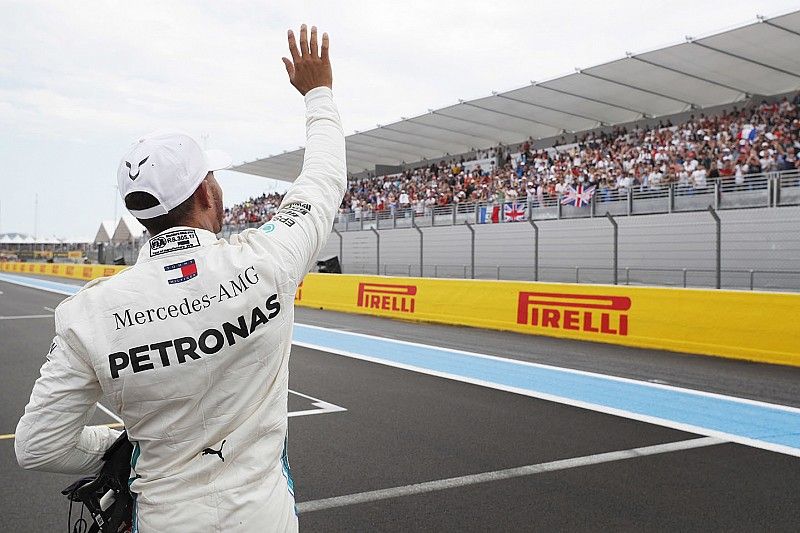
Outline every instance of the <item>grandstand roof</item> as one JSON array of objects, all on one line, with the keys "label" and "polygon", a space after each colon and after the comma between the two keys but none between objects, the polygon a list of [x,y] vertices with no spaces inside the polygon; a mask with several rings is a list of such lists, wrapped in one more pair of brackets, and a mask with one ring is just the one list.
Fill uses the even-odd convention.
[{"label": "grandstand roof", "polygon": [[[686,37],[685,42],[643,53],[627,53],[626,57],[542,82],[532,82],[529,86],[457,104],[346,137],[348,172],[374,171],[376,165],[398,165],[458,154],[497,145],[519,143],[528,138],[541,139],[649,118],[653,118],[742,101],[755,95],[771,96],[797,90],[800,85],[800,11],[770,18],[758,17],[757,22],[700,38]],[[288,181],[296,179],[302,165],[304,150],[300,149],[234,166],[235,171]]]},{"label": "grandstand roof", "polygon": [[131,216],[123,215],[119,220],[112,236],[111,237],[111,242],[116,243],[124,243],[132,241],[140,237],[145,229],[143,225],[138,220]]},{"label": "grandstand roof", "polygon": [[94,241],[96,243],[105,243],[110,242],[114,233],[115,228],[115,224],[113,220],[103,220],[100,225],[95,236]]}]

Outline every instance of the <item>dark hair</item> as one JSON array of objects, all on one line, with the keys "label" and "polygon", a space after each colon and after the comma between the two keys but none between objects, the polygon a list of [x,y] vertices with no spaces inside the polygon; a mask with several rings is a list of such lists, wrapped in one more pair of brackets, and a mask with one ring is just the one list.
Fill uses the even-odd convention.
[{"label": "dark hair", "polygon": [[[188,217],[193,213],[194,207],[194,193],[191,196],[179,205],[171,210],[166,214],[154,218],[146,219],[138,219],[141,224],[145,227],[150,235],[154,236],[173,227],[184,225]],[[128,194],[125,198],[125,204],[128,209],[138,210],[147,209],[159,205],[158,200],[152,195],[145,192],[138,191]]]}]

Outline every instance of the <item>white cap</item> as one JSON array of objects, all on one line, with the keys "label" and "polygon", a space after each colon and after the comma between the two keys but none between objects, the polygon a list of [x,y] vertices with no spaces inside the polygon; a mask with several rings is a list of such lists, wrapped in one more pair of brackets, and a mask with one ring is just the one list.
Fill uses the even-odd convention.
[{"label": "white cap", "polygon": [[229,168],[231,164],[230,157],[222,151],[216,150],[203,151],[197,142],[187,134],[175,131],[160,130],[143,136],[130,146],[120,163],[118,171],[118,188],[124,202],[127,195],[134,192],[145,192],[155,197],[160,203],[156,206],[140,210],[129,209],[130,213],[139,219],[150,219],[166,214],[191,196],[209,172]]}]

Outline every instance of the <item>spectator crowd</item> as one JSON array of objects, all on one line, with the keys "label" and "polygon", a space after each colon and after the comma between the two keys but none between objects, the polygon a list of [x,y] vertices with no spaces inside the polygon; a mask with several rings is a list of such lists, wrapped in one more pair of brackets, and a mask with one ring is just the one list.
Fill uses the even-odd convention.
[{"label": "spectator crowd", "polygon": [[[340,213],[369,218],[376,212],[413,209],[417,215],[429,214],[434,207],[469,202],[494,202],[500,204],[528,196],[540,205],[554,201],[573,185],[595,186],[600,202],[633,189],[643,192],[664,190],[672,184],[688,191],[702,191],[712,187],[714,180],[720,180],[728,186],[746,188],[749,177],[767,172],[800,169],[797,155],[800,145],[800,94],[771,103],[750,101],[744,107],[709,116],[699,114],[678,125],[663,121],[653,128],[616,127],[610,132],[588,133],[568,144],[562,137],[553,148],[534,149],[530,139],[514,149],[502,145],[479,154],[480,159],[443,161],[393,175],[350,179]],[[226,224],[268,221],[280,203],[281,194],[266,194],[225,210]]]},{"label": "spectator crowd", "polygon": [[257,223],[271,219],[281,202],[283,195],[278,193],[265,194],[261,196],[253,198],[224,210],[224,217],[223,221],[225,225],[242,225],[246,224]]}]

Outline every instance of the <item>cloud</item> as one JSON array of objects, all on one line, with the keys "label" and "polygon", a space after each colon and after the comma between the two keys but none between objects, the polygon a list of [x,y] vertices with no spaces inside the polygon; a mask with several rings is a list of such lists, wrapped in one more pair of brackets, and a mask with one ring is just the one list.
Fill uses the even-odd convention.
[{"label": "cloud", "polygon": [[[661,4],[624,1],[533,4],[519,0],[497,3],[457,0],[389,2],[286,0],[79,2],[21,0],[4,2],[0,31],[0,150],[6,166],[0,176],[4,218],[19,224],[18,231],[32,231],[28,207],[36,192],[44,200],[63,183],[86,192],[74,196],[76,217],[59,212],[58,203],[42,217],[41,226],[67,233],[92,233],[101,219],[111,217],[109,192],[95,192],[97,182],[111,186],[119,155],[129,141],[144,132],[163,127],[179,128],[199,137],[207,133],[209,146],[227,150],[236,161],[250,160],[304,145],[303,101],[288,83],[280,58],[286,54],[286,28],[314,22],[331,34],[335,91],[346,131],[364,130],[436,108],[518,86],[623,55],[624,49],[640,50],[744,21],[766,6],[766,12],[792,7],[789,1],[716,0],[700,3],[682,0]],[[270,187],[263,179],[236,180],[240,197]],[[42,153],[67,154],[82,164],[68,168]],[[61,176],[57,184],[47,180],[50,175]]]}]

